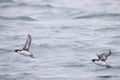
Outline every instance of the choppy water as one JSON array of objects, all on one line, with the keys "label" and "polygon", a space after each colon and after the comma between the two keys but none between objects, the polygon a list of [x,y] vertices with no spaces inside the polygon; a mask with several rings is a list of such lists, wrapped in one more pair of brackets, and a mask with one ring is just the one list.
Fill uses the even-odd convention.
[{"label": "choppy water", "polygon": [[[120,0],[0,0],[0,80],[120,80],[120,5]],[[111,48],[113,52],[111,56],[108,61],[113,67],[109,69],[103,68],[96,65],[91,62],[91,59],[96,58],[97,53],[107,52]],[[31,52],[38,58],[32,59],[32,58],[20,55],[14,52],[14,49],[21,48],[24,44],[28,33],[32,35],[32,39]]]}]

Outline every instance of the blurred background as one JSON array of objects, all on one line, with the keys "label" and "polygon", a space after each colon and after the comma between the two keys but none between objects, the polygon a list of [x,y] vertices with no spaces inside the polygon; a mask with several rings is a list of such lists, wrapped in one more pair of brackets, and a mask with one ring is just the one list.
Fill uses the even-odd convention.
[{"label": "blurred background", "polygon": [[[58,80],[120,80],[120,63],[119,65],[120,60],[119,55],[120,57],[120,0],[0,0],[0,80]],[[112,55],[108,58],[108,63],[114,67],[108,69],[98,66],[91,62],[91,59],[96,58],[96,54],[99,54],[104,52],[108,52],[110,48],[112,51]],[[14,52],[15,49],[21,49],[25,43],[28,32],[32,37],[32,44],[30,50],[36,58],[32,58],[24,56]]]}]

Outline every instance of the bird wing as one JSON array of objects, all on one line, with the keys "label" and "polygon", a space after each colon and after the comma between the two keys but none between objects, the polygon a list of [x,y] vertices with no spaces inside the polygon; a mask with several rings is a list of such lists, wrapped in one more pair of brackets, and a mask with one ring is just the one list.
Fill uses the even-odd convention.
[{"label": "bird wing", "polygon": [[32,41],[31,35],[28,34],[28,36],[25,44],[23,48],[23,50],[25,50],[29,51],[29,50],[31,43],[31,39]]},{"label": "bird wing", "polygon": [[99,60],[100,58],[101,60],[101,56],[100,55],[96,54]]},{"label": "bird wing", "polygon": [[101,55],[102,57],[105,56],[107,57],[111,55],[111,54],[112,53],[110,49],[108,53],[102,53]]},{"label": "bird wing", "polygon": [[106,58],[111,55],[111,51],[110,49],[108,53],[104,53],[97,55],[99,59],[100,60],[104,61],[108,59]]},{"label": "bird wing", "polygon": [[111,54],[112,53],[110,49],[108,53],[106,53],[106,55],[107,57],[111,55]]}]

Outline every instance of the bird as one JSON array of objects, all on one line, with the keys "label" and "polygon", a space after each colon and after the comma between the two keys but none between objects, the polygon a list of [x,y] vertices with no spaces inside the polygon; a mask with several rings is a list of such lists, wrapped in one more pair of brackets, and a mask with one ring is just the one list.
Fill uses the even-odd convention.
[{"label": "bird", "polygon": [[17,49],[14,51],[25,56],[28,56],[34,58],[33,54],[29,51],[31,44],[32,39],[30,34],[28,34],[26,42],[23,48],[21,49]]},{"label": "bird", "polygon": [[106,61],[111,54],[112,53],[110,49],[108,53],[104,53],[97,55],[98,59],[92,59],[92,62],[102,67],[110,68],[112,66],[110,65],[106,62]]}]

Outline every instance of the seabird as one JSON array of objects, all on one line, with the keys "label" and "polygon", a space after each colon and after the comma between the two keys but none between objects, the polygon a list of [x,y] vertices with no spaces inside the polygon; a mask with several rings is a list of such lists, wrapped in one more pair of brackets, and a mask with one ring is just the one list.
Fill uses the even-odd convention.
[{"label": "seabird", "polygon": [[104,53],[97,55],[98,57],[98,59],[92,59],[92,62],[98,65],[103,67],[110,68],[112,66],[108,64],[107,63],[106,61],[109,55],[110,56],[111,55],[111,51],[110,49],[108,53]]},{"label": "seabird", "polygon": [[17,49],[14,51],[25,56],[29,56],[33,58],[35,57],[33,55],[30,51],[29,53],[29,49],[31,44],[31,39],[32,41],[31,35],[28,34],[28,36],[25,44],[23,48],[21,49]]}]

